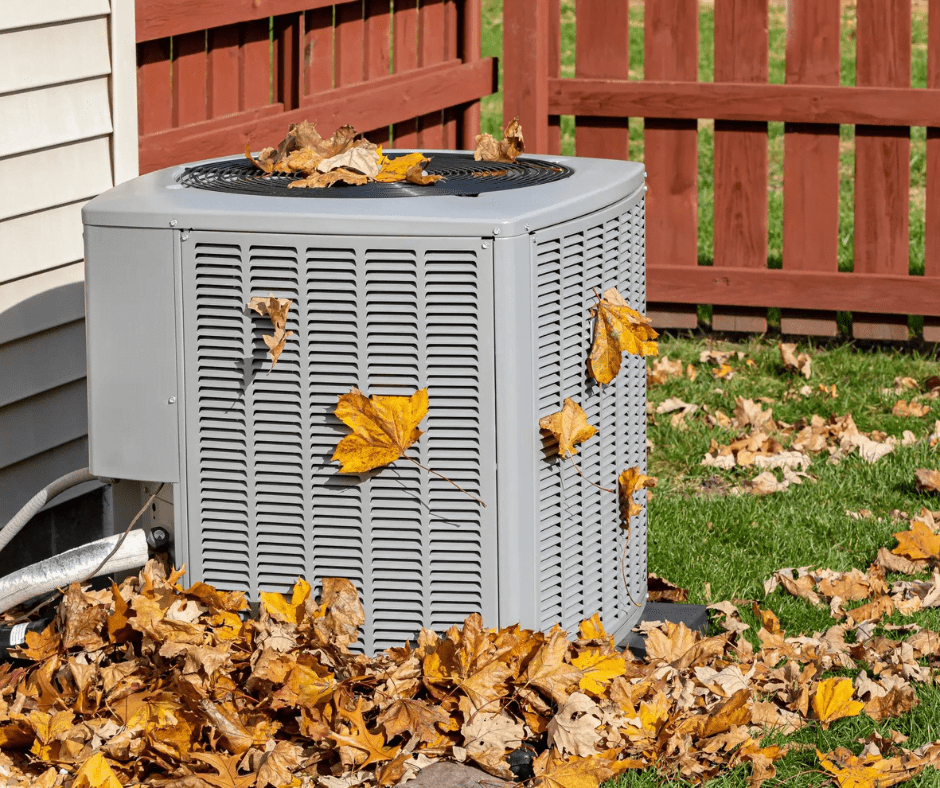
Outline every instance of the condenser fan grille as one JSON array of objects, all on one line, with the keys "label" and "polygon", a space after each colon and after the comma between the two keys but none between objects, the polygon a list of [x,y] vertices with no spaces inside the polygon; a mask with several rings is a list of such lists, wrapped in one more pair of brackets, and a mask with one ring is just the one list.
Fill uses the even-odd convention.
[{"label": "condenser fan grille", "polygon": [[512,163],[475,161],[471,154],[463,153],[433,154],[424,170],[429,174],[440,174],[444,178],[433,185],[421,186],[405,183],[373,183],[357,186],[338,184],[328,188],[289,188],[289,184],[301,177],[283,174],[268,175],[243,158],[211,162],[186,169],[178,180],[183,186],[235,194],[282,196],[304,198],[376,198],[430,196],[474,196],[484,193],[541,185],[569,177],[574,170],[563,165],[535,159],[520,159]]}]

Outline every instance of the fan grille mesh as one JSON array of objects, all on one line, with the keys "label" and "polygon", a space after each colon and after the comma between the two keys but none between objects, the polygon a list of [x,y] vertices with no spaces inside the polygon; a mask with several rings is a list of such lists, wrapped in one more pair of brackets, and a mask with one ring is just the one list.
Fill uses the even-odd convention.
[{"label": "fan grille mesh", "polygon": [[443,175],[444,179],[432,185],[420,186],[408,183],[371,183],[359,186],[337,184],[328,188],[288,188],[302,176],[276,174],[268,175],[243,158],[211,162],[187,168],[178,179],[183,186],[234,194],[280,196],[315,199],[412,197],[423,196],[474,196],[484,193],[541,185],[569,177],[574,170],[563,165],[536,159],[519,159],[512,163],[478,162],[468,153],[433,154],[425,168],[426,173]]}]

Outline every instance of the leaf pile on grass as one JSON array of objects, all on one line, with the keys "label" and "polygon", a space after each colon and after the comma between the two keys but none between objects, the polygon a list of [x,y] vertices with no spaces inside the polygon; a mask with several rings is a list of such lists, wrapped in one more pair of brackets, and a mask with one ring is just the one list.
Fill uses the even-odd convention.
[{"label": "leaf pile on grass", "polygon": [[[774,763],[796,744],[763,744],[768,732],[791,732],[808,725],[827,726],[862,712],[880,720],[906,712],[917,702],[909,682],[928,680],[937,662],[937,634],[923,629],[901,642],[880,638],[859,644],[846,643],[843,622],[812,636],[787,637],[772,612],[758,609],[760,649],[741,636],[748,628],[731,602],[714,606],[724,617],[722,633],[708,638],[672,622],[649,626],[645,661],[618,650],[595,614],[571,637],[557,627],[545,634],[519,628],[487,629],[476,613],[442,635],[422,629],[416,644],[390,649],[372,658],[352,651],[365,615],[350,582],[328,578],[318,600],[307,583],[299,579],[290,598],[265,592],[256,619],[242,620],[248,604],[241,592],[222,592],[201,583],[185,589],[153,561],[138,576],[102,592],[69,586],[53,623],[41,634],[31,633],[19,654],[26,666],[0,665],[0,767],[11,786],[91,788],[140,785],[186,788],[209,786],[395,786],[439,758],[475,764],[497,778],[514,779],[506,756],[522,747],[534,754],[532,784],[560,788],[586,788],[627,769],[648,769],[698,782],[745,763],[750,767],[749,783],[755,787],[775,775]],[[885,742],[871,740],[863,763],[840,751],[820,755],[820,764],[838,777],[843,769],[879,769],[907,777],[940,762],[940,743],[884,755]],[[860,671],[856,680],[825,674],[864,666],[877,678]]]}]

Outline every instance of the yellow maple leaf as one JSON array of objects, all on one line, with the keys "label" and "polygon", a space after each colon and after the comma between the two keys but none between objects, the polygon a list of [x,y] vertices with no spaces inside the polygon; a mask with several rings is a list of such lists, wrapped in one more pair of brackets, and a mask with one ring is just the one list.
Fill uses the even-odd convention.
[{"label": "yellow maple leaf", "polygon": [[[381,169],[375,177],[376,182],[389,183],[400,182],[406,180],[409,172],[416,167],[420,169],[431,160],[419,152],[414,152],[392,159],[382,156],[380,160]],[[428,176],[438,181],[442,176]]]},{"label": "yellow maple leaf", "polygon": [[642,356],[657,355],[658,349],[655,340],[658,335],[652,327],[649,319],[629,307],[616,288],[609,288],[591,309],[591,314],[595,319],[593,346],[587,364],[589,374],[599,383],[606,384],[613,380],[620,371],[623,351]]},{"label": "yellow maple leaf", "polygon": [[565,398],[562,410],[539,419],[539,425],[541,429],[552,434],[558,440],[558,454],[566,458],[577,453],[576,443],[581,443],[596,434],[598,428],[588,424],[586,412],[571,398]]},{"label": "yellow maple leaf", "polygon": [[898,547],[893,548],[892,553],[914,559],[928,559],[940,557],[940,535],[934,534],[922,521],[914,521],[911,525],[911,530],[893,534],[899,541]]},{"label": "yellow maple leaf", "polygon": [[582,621],[579,627],[580,640],[588,640],[605,639],[609,637],[600,619],[600,614],[596,612],[588,619]]},{"label": "yellow maple leaf", "polygon": [[100,752],[96,752],[83,763],[79,769],[72,784],[73,788],[122,788],[122,784],[111,768],[107,761]]},{"label": "yellow maple leaf", "polygon": [[404,453],[424,432],[416,427],[428,413],[428,393],[426,387],[409,396],[386,396],[374,395],[369,399],[356,387],[350,392],[340,396],[335,415],[354,431],[339,442],[332,458],[340,462],[342,473],[362,473],[391,463],[400,458]]},{"label": "yellow maple leaf", "polygon": [[627,666],[623,656],[619,654],[605,654],[595,650],[590,650],[571,660],[571,663],[582,671],[582,675],[579,681],[580,688],[596,695],[602,695],[606,686],[614,677],[623,675]]},{"label": "yellow maple leaf", "polygon": [[277,620],[284,622],[297,623],[301,620],[304,604],[311,592],[311,585],[301,578],[297,578],[293,589],[290,603],[279,592],[261,592],[260,597],[265,610]]},{"label": "yellow maple leaf", "polygon": [[851,679],[845,678],[831,678],[820,681],[812,700],[812,706],[824,729],[828,728],[833,721],[845,717],[857,716],[864,707],[864,703],[851,700],[854,690]]}]

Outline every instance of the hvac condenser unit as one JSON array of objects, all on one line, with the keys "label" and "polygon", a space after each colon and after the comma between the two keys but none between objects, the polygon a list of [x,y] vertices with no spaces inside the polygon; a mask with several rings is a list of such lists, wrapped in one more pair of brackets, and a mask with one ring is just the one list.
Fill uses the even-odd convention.
[{"label": "hvac condenser unit", "polygon": [[[639,619],[646,592],[646,516],[634,517],[621,580],[621,557],[627,535],[620,525],[616,496],[592,486],[548,447],[537,419],[561,409],[566,396],[576,400],[599,431],[575,457],[587,478],[614,488],[618,471],[645,463],[645,364],[639,357],[626,357],[619,378],[604,388],[588,379],[585,364],[592,341],[594,296],[615,285],[633,308],[644,310],[644,171],[637,163],[556,157],[518,159],[514,164],[475,162],[470,154],[432,153],[427,170],[447,178],[433,186],[390,184],[288,190],[289,176],[267,177],[245,160],[217,160],[164,170],[127,182],[94,199],[84,208],[91,471],[102,476],[174,483],[176,563],[187,566],[187,578],[258,597],[260,590],[288,590],[296,578],[347,577],[359,588],[368,617],[361,646],[369,651],[403,643],[424,626],[441,630],[478,610],[488,626],[515,624],[543,630],[558,622],[569,631],[597,611],[609,631],[623,635]],[[371,394],[409,395],[427,385],[431,405],[411,454],[487,502],[486,509],[444,481],[403,460],[365,475],[341,475],[331,453],[348,430],[334,415],[338,396],[356,386]],[[262,337],[272,325],[245,307],[252,296],[291,298],[287,328],[294,332],[273,369]]]}]

